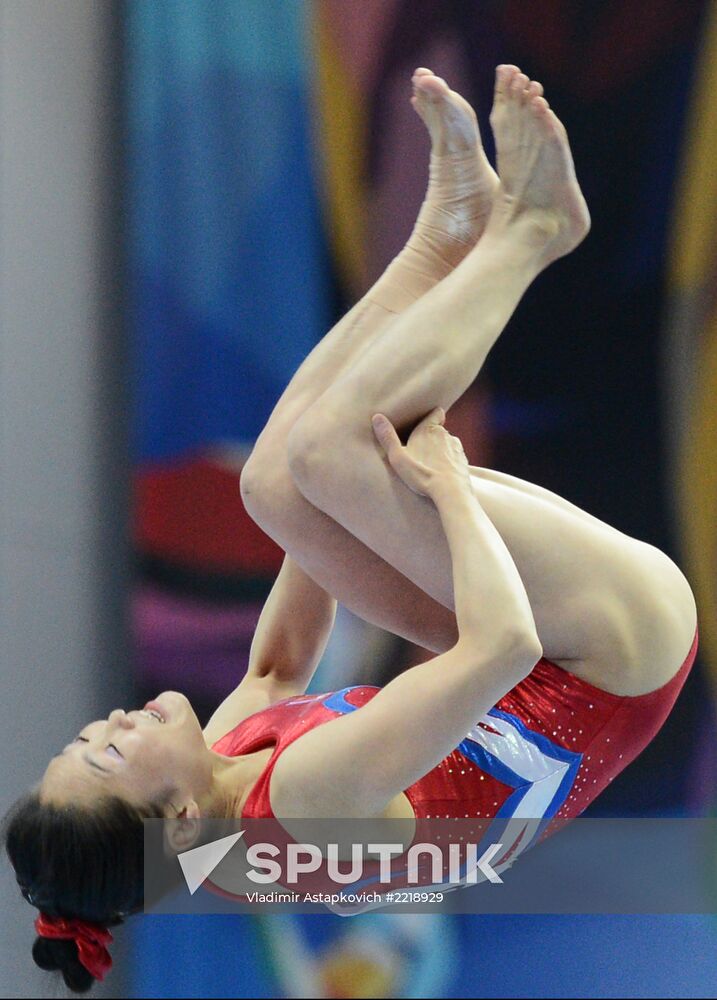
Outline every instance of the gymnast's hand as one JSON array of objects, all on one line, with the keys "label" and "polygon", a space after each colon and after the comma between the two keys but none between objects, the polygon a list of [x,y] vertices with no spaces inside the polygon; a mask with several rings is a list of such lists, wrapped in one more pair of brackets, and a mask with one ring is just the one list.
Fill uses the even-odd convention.
[{"label": "gymnast's hand", "polygon": [[393,470],[410,489],[419,495],[434,499],[437,491],[446,486],[457,486],[471,489],[469,466],[461,441],[444,429],[445,413],[439,406],[426,416],[413,430],[406,446],[402,444],[395,429],[387,417],[381,414],[374,415],[372,419],[374,434],[383,449]]}]

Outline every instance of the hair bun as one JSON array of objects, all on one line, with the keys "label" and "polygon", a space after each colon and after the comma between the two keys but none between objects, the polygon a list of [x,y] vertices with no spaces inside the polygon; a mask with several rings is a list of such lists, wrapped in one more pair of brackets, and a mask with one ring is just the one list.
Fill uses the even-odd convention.
[{"label": "hair bun", "polygon": [[77,943],[73,940],[61,939],[54,939],[38,936],[32,948],[32,955],[35,962],[40,968],[46,971],[61,971],[66,985],[71,990],[77,993],[84,993],[88,991],[95,981],[95,977],[87,970],[79,960]]}]

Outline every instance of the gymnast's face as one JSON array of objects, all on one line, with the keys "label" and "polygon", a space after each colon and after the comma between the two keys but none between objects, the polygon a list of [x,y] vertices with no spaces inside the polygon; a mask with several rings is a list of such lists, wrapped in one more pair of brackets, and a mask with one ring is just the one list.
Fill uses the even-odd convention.
[{"label": "gymnast's face", "polygon": [[60,805],[66,803],[90,803],[103,794],[117,795],[134,805],[165,799],[171,804],[168,815],[180,813],[192,801],[197,802],[208,792],[212,777],[211,753],[207,748],[199,721],[187,698],[178,692],[169,691],[162,694],[143,709],[126,712],[117,708],[107,719],[89,723],[52,759],[43,777],[40,788],[41,800]]}]

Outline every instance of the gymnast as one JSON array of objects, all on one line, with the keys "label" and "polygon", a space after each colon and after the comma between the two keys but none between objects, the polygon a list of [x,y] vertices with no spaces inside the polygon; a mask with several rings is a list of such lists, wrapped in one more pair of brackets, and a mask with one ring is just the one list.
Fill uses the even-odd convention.
[{"label": "gymnast", "polygon": [[[6,821],[5,842],[23,896],[39,910],[33,957],[45,969],[61,969],[69,987],[83,992],[110,967],[108,929],[143,907],[143,818],[256,817],[452,817],[510,815],[530,801],[530,817],[576,817],[655,736],[673,705],[696,655],[696,606],[685,576],[663,552],[610,526],[543,488],[497,471],[469,466],[460,442],[443,428],[445,412],[470,386],[527,288],[550,263],[572,251],[589,232],[589,214],[576,178],[566,131],[543,96],[543,88],[513,65],[498,66],[490,124],[496,138],[497,174],[485,157],[472,107],[428,69],[415,70],[412,102],[431,135],[428,191],[410,240],[379,280],[307,357],[279,401],[242,472],[241,491],[248,513],[287,553],[256,629],[247,674],[203,729],[185,696],[166,691],[142,710],[117,710],[83,728],[51,761],[40,783],[16,804]],[[337,600],[365,619],[433,651],[437,656],[400,674],[382,689],[361,686],[321,695],[303,696],[332,630]]]}]

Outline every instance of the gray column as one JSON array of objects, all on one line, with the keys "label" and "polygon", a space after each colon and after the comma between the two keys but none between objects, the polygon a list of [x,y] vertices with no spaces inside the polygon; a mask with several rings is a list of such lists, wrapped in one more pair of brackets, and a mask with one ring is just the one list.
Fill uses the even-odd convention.
[{"label": "gray column", "polygon": [[[119,10],[114,0],[2,0],[0,7],[0,684],[0,808],[3,813],[17,796],[38,780],[50,757],[86,722],[131,699],[126,604],[128,588],[128,465],[125,425],[128,397],[121,314],[119,124]],[[7,862],[0,867],[0,995],[26,997],[59,995],[55,977],[36,969],[30,955],[36,911],[20,898]],[[96,995],[122,996],[121,968]]]}]

